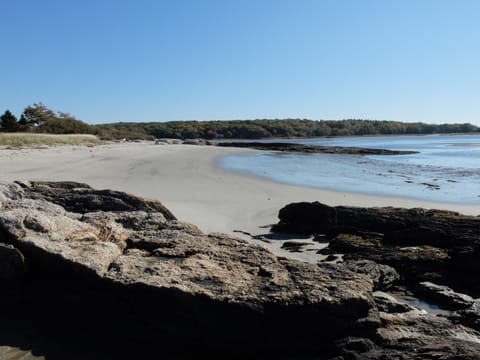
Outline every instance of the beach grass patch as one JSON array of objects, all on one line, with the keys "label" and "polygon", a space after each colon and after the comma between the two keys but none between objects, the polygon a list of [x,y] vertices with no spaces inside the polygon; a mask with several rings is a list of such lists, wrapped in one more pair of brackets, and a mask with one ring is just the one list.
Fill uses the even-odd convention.
[{"label": "beach grass patch", "polygon": [[89,134],[64,134],[60,135],[54,134],[18,133],[0,133],[0,146],[15,147],[34,146],[65,145],[92,145],[90,146],[101,144],[101,140],[97,136]]}]

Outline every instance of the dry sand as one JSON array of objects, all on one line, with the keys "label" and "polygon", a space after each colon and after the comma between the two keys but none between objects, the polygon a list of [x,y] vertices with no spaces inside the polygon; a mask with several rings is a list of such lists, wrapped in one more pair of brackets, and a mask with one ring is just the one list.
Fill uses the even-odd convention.
[{"label": "dry sand", "polygon": [[381,197],[352,193],[340,192],[282,184],[261,178],[238,173],[228,172],[220,168],[217,163],[219,156],[226,154],[251,153],[257,150],[223,148],[189,145],[155,145],[151,143],[120,143],[92,147],[80,146],[64,146],[41,149],[0,150],[0,180],[69,180],[87,183],[97,188],[106,188],[125,191],[161,200],[180,220],[196,223],[204,232],[225,232],[232,233],[235,229],[257,234],[269,231],[262,227],[276,222],[279,209],[290,202],[307,201],[320,201],[330,205],[419,207],[448,209],[475,215],[480,214],[480,207],[476,206],[435,203],[411,199]]}]

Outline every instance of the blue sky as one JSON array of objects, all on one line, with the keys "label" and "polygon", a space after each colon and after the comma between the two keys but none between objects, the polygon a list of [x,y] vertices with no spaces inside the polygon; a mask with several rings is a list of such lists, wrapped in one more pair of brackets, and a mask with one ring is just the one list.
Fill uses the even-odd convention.
[{"label": "blue sky", "polygon": [[295,117],[317,119],[365,118],[435,123],[468,122],[480,125],[480,1],[472,0],[154,0],[0,0],[1,27],[0,40],[0,112],[9,109],[19,116],[25,106],[40,101],[52,109],[68,112],[89,123],[140,121],[276,118]]}]

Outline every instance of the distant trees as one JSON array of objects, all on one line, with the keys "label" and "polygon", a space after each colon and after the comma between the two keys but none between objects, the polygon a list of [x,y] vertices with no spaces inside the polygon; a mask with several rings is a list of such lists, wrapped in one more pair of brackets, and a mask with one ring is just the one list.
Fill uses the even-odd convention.
[{"label": "distant trees", "polygon": [[40,102],[41,103],[34,103],[33,106],[27,106],[24,111],[22,115],[25,120],[28,124],[39,126],[48,121],[56,118],[56,115],[54,111],[48,108]]},{"label": "distant trees", "polygon": [[442,133],[461,133],[480,132],[479,128],[470,124],[443,124],[405,123],[394,121],[383,121],[351,119],[337,121],[331,120],[323,120],[317,121],[302,119],[260,119],[256,120],[214,121],[180,121],[149,123],[122,123],[95,125],[94,129],[100,137],[109,139],[122,138],[136,138],[140,139],[163,138],[203,138],[210,139],[214,138],[231,139],[239,138],[250,139],[255,139],[277,137],[303,137],[336,136],[387,135],[423,134]]},{"label": "distant trees", "polygon": [[242,138],[247,139],[294,137],[347,136],[378,135],[395,135],[449,133],[465,133],[480,132],[480,128],[469,123],[457,124],[441,124],[407,123],[395,121],[383,121],[358,119],[332,120],[284,119],[266,119],[223,121],[183,121],[136,123],[121,123],[94,125],[89,125],[77,119],[68,113],[53,111],[40,102],[25,107],[19,121],[8,109],[0,119],[0,131],[24,131],[63,134],[84,133],[97,135],[104,139],[143,139],[166,138],[198,138],[213,139],[217,138],[228,139]]},{"label": "distant trees", "polygon": [[62,134],[94,133],[94,129],[89,125],[77,119],[73,116],[67,113],[61,112],[55,112],[40,102],[26,107],[21,115],[19,121],[8,109],[0,119],[0,131],[11,132],[23,132],[27,131],[32,132]]},{"label": "distant trees", "polygon": [[86,134],[94,132],[91,126],[77,119],[73,116],[67,113],[59,112],[57,113],[59,114],[41,121],[36,130],[37,132],[57,134]]},{"label": "distant trees", "polygon": [[2,131],[9,132],[13,132],[18,131],[20,127],[16,117],[8,110],[6,110],[4,114],[0,117],[0,130]]},{"label": "distant trees", "polygon": [[23,113],[18,121],[19,127],[20,127],[20,131],[26,131],[30,126],[31,125],[25,117]]}]

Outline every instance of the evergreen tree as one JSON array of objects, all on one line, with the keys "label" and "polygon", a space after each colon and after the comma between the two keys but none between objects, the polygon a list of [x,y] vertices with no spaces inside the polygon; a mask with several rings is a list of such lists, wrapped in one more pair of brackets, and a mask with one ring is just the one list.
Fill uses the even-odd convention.
[{"label": "evergreen tree", "polygon": [[8,109],[0,118],[0,129],[1,131],[10,132],[14,132],[19,130],[19,125],[17,121],[17,119]]},{"label": "evergreen tree", "polygon": [[19,126],[19,130],[21,131],[25,131],[29,129],[32,125],[30,122],[28,122],[24,115],[25,114],[22,114],[18,122]]}]

